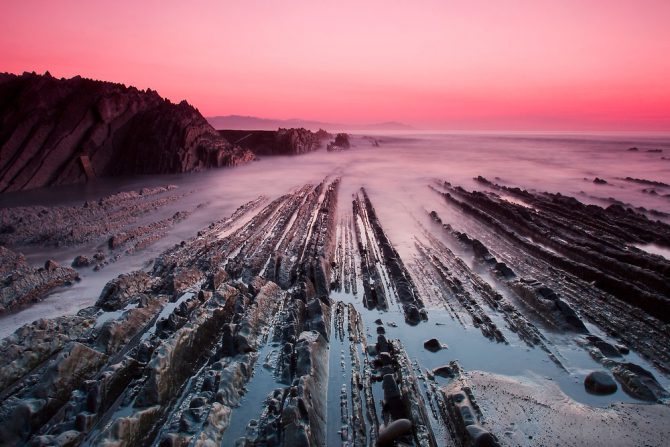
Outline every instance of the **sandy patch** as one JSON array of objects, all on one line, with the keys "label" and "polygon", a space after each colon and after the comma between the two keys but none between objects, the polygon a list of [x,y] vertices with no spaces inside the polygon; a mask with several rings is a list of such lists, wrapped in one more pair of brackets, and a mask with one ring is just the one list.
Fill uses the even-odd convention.
[{"label": "sandy patch", "polygon": [[562,392],[556,383],[542,379],[538,381],[525,380],[476,371],[464,373],[484,414],[485,427],[495,434],[503,445],[520,446],[664,446],[670,438],[670,406],[658,404],[614,404],[607,408],[593,407],[576,402]]}]

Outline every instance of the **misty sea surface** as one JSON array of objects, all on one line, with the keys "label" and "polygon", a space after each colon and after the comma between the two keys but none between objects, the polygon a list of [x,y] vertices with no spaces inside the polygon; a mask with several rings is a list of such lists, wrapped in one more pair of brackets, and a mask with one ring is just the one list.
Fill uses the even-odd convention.
[{"label": "misty sea surface", "polygon": [[[317,184],[327,177],[341,177],[338,207],[339,217],[351,214],[351,196],[361,187],[365,187],[384,229],[406,263],[410,263],[415,255],[415,237],[428,229],[473,267],[472,257],[437,230],[427,213],[435,209],[444,222],[484,240],[496,236],[482,234],[481,226],[472,226],[428,186],[437,181],[446,181],[469,190],[486,188],[472,179],[480,175],[496,183],[537,191],[558,192],[572,196],[585,203],[608,206],[613,200],[670,214],[670,187],[654,186],[627,181],[625,177],[670,183],[670,134],[540,133],[498,133],[356,132],[349,151],[328,153],[325,149],[299,156],[266,157],[245,166],[215,170],[200,173],[99,180],[85,185],[68,186],[0,195],[0,206],[42,205],[46,206],[73,205],[114,193],[167,184],[176,184],[181,192],[195,192],[159,211],[167,216],[181,210],[195,210],[190,217],[172,228],[167,236],[143,251],[127,256],[97,272],[88,269],[80,271],[82,281],[68,288],[61,289],[43,301],[0,318],[0,337],[6,337],[22,325],[38,319],[70,314],[95,303],[105,283],[121,273],[151,266],[152,259],[169,247],[191,237],[211,222],[227,217],[241,205],[262,195],[271,200],[307,183]],[[359,297],[334,293],[331,298],[355,303],[369,328],[382,312],[384,321],[395,321],[398,327],[387,327],[387,337],[402,339],[411,358],[427,369],[458,359],[464,370],[481,370],[527,379],[537,377],[553,379],[566,394],[581,402],[601,406],[616,402],[636,401],[620,390],[612,396],[595,396],[584,393],[583,372],[601,368],[569,335],[553,333],[536,321],[568,365],[568,372],[561,370],[539,349],[531,349],[517,338],[508,345],[494,343],[483,337],[477,329],[467,329],[455,323],[444,309],[429,308],[429,321],[416,327],[407,326],[399,309],[391,309],[387,312],[365,310]],[[228,440],[242,435],[247,421],[256,415],[266,393],[255,392],[244,397],[241,408],[233,412]],[[18,248],[34,265],[42,265],[48,258],[68,265],[77,254],[94,252],[95,246],[67,250]],[[449,345],[449,349],[433,355],[422,348],[423,340],[435,336]],[[670,380],[632,352],[627,358],[653,371],[661,384],[668,388]],[[666,257],[670,256],[670,247],[638,247]],[[336,395],[347,378],[337,374],[331,374]],[[380,143],[377,148],[364,135],[373,136]],[[331,362],[337,364],[340,352],[332,352]],[[589,324],[589,330],[607,339],[605,335]],[[263,382],[262,389],[272,389],[275,384]],[[593,183],[595,177],[606,180],[606,184]],[[650,218],[668,221],[665,216]]]}]

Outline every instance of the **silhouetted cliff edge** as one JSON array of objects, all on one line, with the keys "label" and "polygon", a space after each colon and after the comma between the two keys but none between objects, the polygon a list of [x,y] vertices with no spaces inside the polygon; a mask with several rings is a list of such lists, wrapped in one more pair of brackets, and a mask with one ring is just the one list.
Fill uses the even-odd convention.
[{"label": "silhouetted cliff edge", "polygon": [[108,176],[192,172],[214,167],[233,166],[253,160],[254,156],[249,150],[235,147],[219,134],[194,107],[185,102],[174,104],[149,89],[145,91],[119,84],[75,77],[70,79],[56,79],[47,72],[44,76],[28,72],[22,75],[0,74],[0,191],[12,191],[47,186],[82,182],[93,176]]}]

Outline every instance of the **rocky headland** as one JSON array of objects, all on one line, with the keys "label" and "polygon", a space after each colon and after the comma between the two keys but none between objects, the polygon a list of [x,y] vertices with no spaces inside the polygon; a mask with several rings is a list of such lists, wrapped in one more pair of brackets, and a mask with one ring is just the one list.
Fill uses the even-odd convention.
[{"label": "rocky headland", "polygon": [[191,172],[215,167],[234,166],[251,161],[254,157],[252,153],[231,144],[218,133],[193,106],[184,101],[175,105],[151,89],[143,90],[119,84],[76,77],[69,79],[55,79],[48,72],[44,75],[25,73],[21,75],[0,74],[0,191],[14,191],[47,186],[78,183],[97,177],[143,174],[157,174]]}]

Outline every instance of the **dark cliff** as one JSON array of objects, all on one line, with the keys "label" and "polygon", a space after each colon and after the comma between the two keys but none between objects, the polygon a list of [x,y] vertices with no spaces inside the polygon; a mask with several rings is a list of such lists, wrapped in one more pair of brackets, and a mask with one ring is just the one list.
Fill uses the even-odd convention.
[{"label": "dark cliff", "polygon": [[253,160],[250,151],[233,146],[211,127],[199,111],[184,101],[175,105],[149,89],[144,91],[118,84],[75,77],[70,79],[56,79],[48,74],[42,75],[26,73],[22,75],[0,74],[0,191],[12,191],[47,186],[82,182],[94,176],[109,176],[190,172],[216,167],[233,166]]},{"label": "dark cliff", "polygon": [[220,130],[219,133],[228,140],[235,144],[248,149],[258,155],[297,155],[317,150],[321,145],[321,141],[329,136],[327,132],[321,129],[316,133],[303,128],[292,128],[288,129],[280,128],[276,131],[258,130]]}]

